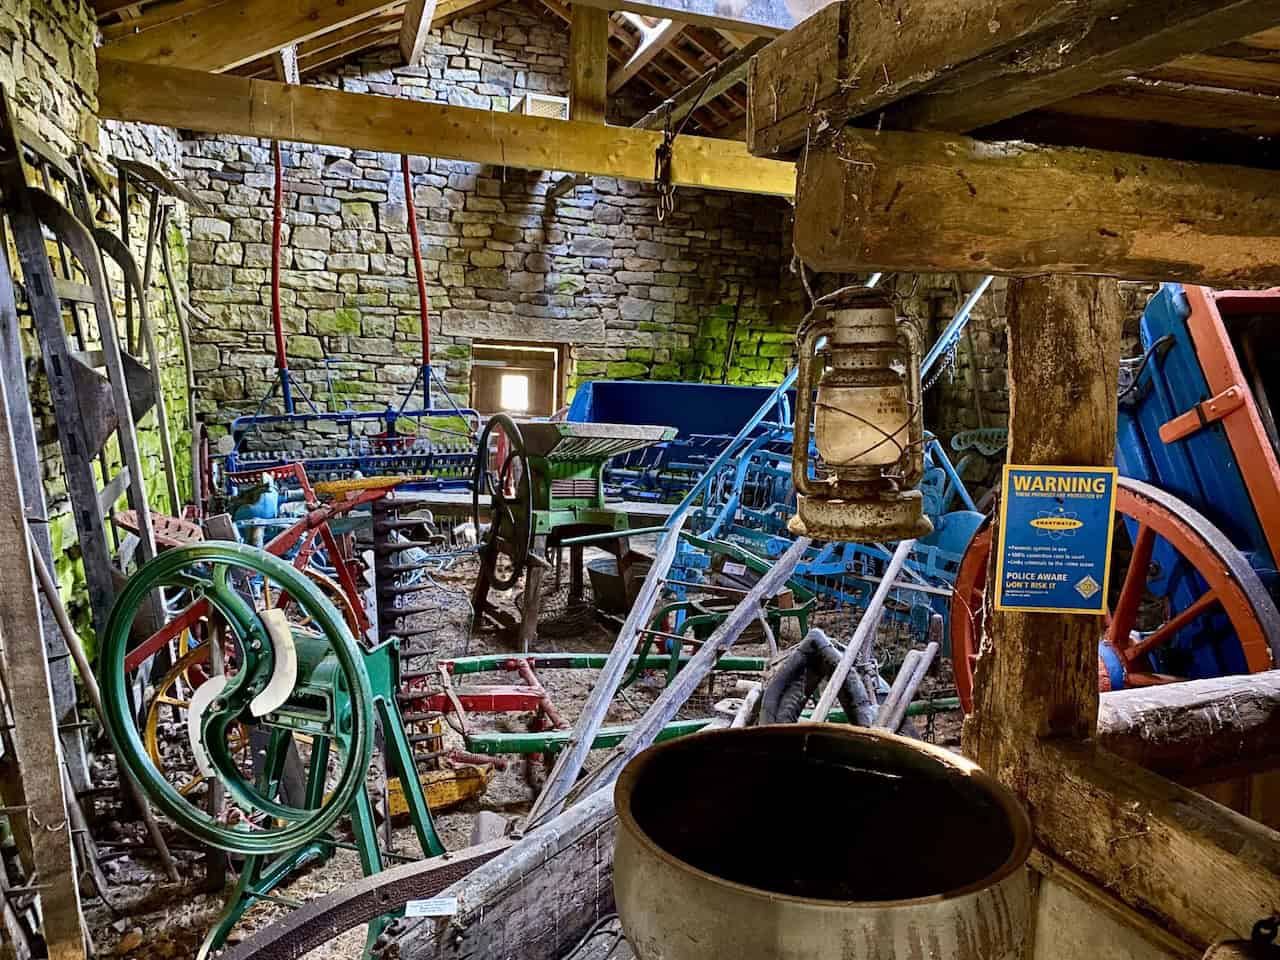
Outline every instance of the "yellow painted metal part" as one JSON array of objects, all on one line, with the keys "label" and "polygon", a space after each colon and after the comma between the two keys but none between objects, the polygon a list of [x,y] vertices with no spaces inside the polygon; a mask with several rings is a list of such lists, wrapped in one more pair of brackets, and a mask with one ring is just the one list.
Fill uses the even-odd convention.
[{"label": "yellow painted metal part", "polygon": [[[459,765],[455,767],[423,772],[420,777],[429,808],[434,812],[450,809],[483,793],[494,774],[494,766]],[[400,778],[389,778],[388,783],[389,806],[393,818],[407,815],[408,808]]]},{"label": "yellow painted metal part", "polygon": [[388,476],[353,478],[338,480],[319,481],[312,484],[316,493],[327,496],[338,496],[350,493],[397,486],[405,483],[426,481],[431,478],[425,475]]}]

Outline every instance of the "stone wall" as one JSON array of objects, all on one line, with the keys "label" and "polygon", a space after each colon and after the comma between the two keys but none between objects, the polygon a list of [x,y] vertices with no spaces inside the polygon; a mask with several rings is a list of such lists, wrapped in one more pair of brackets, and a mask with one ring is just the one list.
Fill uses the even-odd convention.
[{"label": "stone wall", "polygon": [[[785,201],[680,189],[675,213],[660,223],[651,186],[599,176],[556,201],[546,194],[562,175],[414,157],[411,182],[423,241],[435,362],[443,367],[451,391],[466,400],[471,340],[519,339],[573,344],[571,384],[582,378],[720,379],[729,322],[736,316],[737,346],[730,379],[737,382],[777,381],[783,356],[781,335],[796,323],[782,297]],[[372,403],[394,397],[413,379],[419,347],[417,304],[398,156],[285,143],[287,225],[284,238],[282,300],[292,366],[313,391],[324,392],[326,357],[340,401]],[[218,213],[192,221],[192,296],[218,323],[197,336],[201,413],[216,423],[256,406],[273,377],[269,300],[272,173],[267,142],[226,137],[200,137],[184,142],[187,181]],[[374,54],[310,81],[354,91],[501,110],[523,92],[567,94],[567,29],[561,22],[517,1],[434,32],[418,65],[400,66],[393,50]]]},{"label": "stone wall", "polygon": [[[0,6],[0,81],[19,119],[66,157],[88,154],[102,171],[112,172],[110,158],[117,156],[145,160],[177,176],[180,151],[175,131],[132,124],[100,123],[97,118],[96,26],[91,4],[84,0],[8,0]],[[88,643],[92,642],[83,590],[83,573],[75,547],[76,533],[69,509],[54,418],[40,370],[39,349],[24,303],[18,304],[37,429],[46,441],[41,449],[56,570],[65,600]],[[175,445],[184,462],[180,472],[184,485],[189,474],[185,388],[175,317],[156,272],[157,282],[149,292],[149,309],[162,356],[163,379]],[[168,510],[160,454],[159,436],[153,411],[140,424],[139,435],[150,501],[158,508]],[[136,198],[131,210],[135,257],[142,263],[147,211],[142,198]],[[185,211],[178,209],[169,241],[180,255],[178,283],[185,287]],[[101,217],[96,225],[118,230],[119,217],[113,202],[96,195],[93,204]],[[121,279],[110,266],[118,317],[123,309]],[[9,262],[17,275],[16,259],[9,249]]]}]

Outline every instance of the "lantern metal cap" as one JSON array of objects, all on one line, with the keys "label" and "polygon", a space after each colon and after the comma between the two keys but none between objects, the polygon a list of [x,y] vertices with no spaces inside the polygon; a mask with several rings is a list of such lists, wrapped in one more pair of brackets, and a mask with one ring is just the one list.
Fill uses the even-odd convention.
[{"label": "lantern metal cap", "polygon": [[788,529],[795,535],[830,541],[857,542],[891,541],[924,537],[933,531],[933,525],[923,512],[923,497],[918,489],[882,495],[873,499],[843,500],[797,495],[797,514],[788,521]]}]

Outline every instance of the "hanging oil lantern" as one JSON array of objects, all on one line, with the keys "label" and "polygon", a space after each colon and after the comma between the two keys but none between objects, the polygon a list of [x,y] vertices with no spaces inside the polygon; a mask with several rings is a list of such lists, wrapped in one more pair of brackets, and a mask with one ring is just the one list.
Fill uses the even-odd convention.
[{"label": "hanging oil lantern", "polygon": [[[872,542],[925,536],[933,526],[923,512],[923,497],[916,487],[923,474],[923,410],[920,375],[921,343],[914,326],[898,318],[888,295],[875,289],[851,286],[818,301],[798,331],[799,363],[792,476],[797,493],[797,513],[788,524],[793,533],[826,540]],[[818,458],[810,458],[811,428]],[[814,367],[819,367],[815,392]]]}]

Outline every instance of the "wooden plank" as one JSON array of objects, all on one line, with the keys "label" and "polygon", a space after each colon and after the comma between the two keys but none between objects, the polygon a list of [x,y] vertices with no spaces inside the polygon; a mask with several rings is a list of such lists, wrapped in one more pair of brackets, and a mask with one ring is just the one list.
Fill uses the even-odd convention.
[{"label": "wooden plank", "polygon": [[1154,121],[1177,127],[1189,127],[1233,133],[1251,137],[1280,137],[1280,96],[1266,96],[1176,83],[1133,80],[1054,104],[1055,113],[1098,119],[1129,121]]},{"label": "wooden plank", "polygon": [[277,0],[227,0],[215,6],[201,8],[147,31],[121,36],[99,49],[100,57],[123,61],[143,61],[155,65],[181,66],[186,69],[218,72],[228,70],[280,49],[370,16],[386,12],[396,5],[388,0],[290,0],[282,3]]},{"label": "wooden plank", "polygon": [[1177,280],[1221,286],[1280,283],[1280,243],[1276,239],[1280,213],[1280,176],[1273,172],[1214,164],[1196,164],[1073,148],[1053,148],[1014,143],[988,143],[936,134],[844,131],[830,148],[810,150],[799,177],[795,237],[797,251],[811,267],[826,271],[929,269],[1028,275],[1050,272],[1083,272],[1134,279]]},{"label": "wooden plank", "polygon": [[612,95],[633,78],[678,36],[684,28],[684,24],[673,20],[668,20],[662,25],[643,35],[640,45],[626,62],[608,77],[607,92]]},{"label": "wooden plank", "polygon": [[[549,169],[643,181],[652,180],[654,155],[662,136],[655,132],[426,103],[134,63],[99,59],[99,104],[102,117],[155,123],[213,133],[235,134],[399,153],[415,153],[427,146],[436,157],[528,169]],[[675,143],[671,174],[676,185],[790,197],[794,188],[794,168],[787,164],[750,157],[739,143],[683,135]]]},{"label": "wooden plank", "polygon": [[105,24],[100,27],[104,42],[110,42],[121,37],[138,33],[175,20],[189,13],[223,3],[228,0],[174,0],[174,2],[150,5],[141,17],[130,17],[123,13],[119,22]]},{"label": "wooden plank", "polygon": [[16,466],[17,458],[7,396],[0,390],[0,513],[7,527],[0,536],[0,568],[7,572],[0,579],[0,638],[7,698],[14,705],[12,739],[18,756],[29,823],[33,857],[38,879],[43,931],[51,960],[84,960],[83,923],[72,850],[72,838],[49,672],[39,626],[41,614],[36,594],[22,492]]},{"label": "wooden plank", "polygon": [[1101,888],[1143,914],[1156,918],[1172,935],[1200,950],[1221,937],[1248,938],[1254,922],[1273,913],[1280,884],[1280,834],[1166,779],[1113,756],[1087,742],[1045,741],[1031,755],[1024,783],[1037,843]]},{"label": "wooden plank", "polygon": [[1276,95],[1280,95],[1280,62],[1261,62],[1204,54],[1194,54],[1181,57],[1163,66],[1143,74],[1147,79],[1168,80],[1206,86],[1211,86]]},{"label": "wooden plank", "polygon": [[1077,14],[1051,30],[1040,32],[1019,45],[1015,55],[998,50],[956,69],[921,95],[888,110],[885,122],[901,129],[929,129],[965,132],[1113,84],[1186,54],[1200,52],[1275,23],[1280,17],[1273,0],[1107,0],[1074,6]]},{"label": "wooden plank", "polygon": [[756,38],[711,69],[634,123],[634,127],[645,129],[662,129],[669,114],[672,125],[678,125],[696,102],[708,103],[745,79],[751,58],[765,46],[767,41],[762,38]]},{"label": "wooden plank", "polygon": [[937,0],[917,4],[909,11],[873,0],[839,0],[760,53],[751,72],[752,118],[748,126],[748,144],[756,156],[794,154],[809,136],[887,108],[884,124],[901,129],[937,129],[965,132],[1107,84],[1191,52],[1196,52],[1275,23],[1274,0],[1094,0],[1066,4],[1055,0]]},{"label": "wooden plank", "polygon": [[271,55],[272,72],[275,79],[284,83],[296,83],[300,81],[298,50],[297,45],[291,45],[277,51]]},{"label": "wooden plank", "polygon": [[405,8],[399,36],[399,47],[403,61],[407,64],[415,64],[421,55],[431,28],[436,6],[436,0],[409,0]]},{"label": "wooden plank", "polygon": [[598,123],[606,123],[610,17],[608,11],[575,3],[571,9],[570,40],[570,119]]},{"label": "wooden plank", "polygon": [[[1114,456],[1120,340],[1124,311],[1115,281],[1051,275],[1012,283],[1007,296],[1008,333],[1009,429],[1007,456],[1010,463],[1091,466],[1112,464]],[[1096,731],[1098,710],[1097,645],[1103,618],[1094,616],[996,611],[982,645],[974,680],[975,710],[964,726],[965,754],[1021,792],[1021,779],[1038,740],[1048,737],[1090,737]]]},{"label": "wooden plank", "polygon": [[651,615],[661,595],[667,573],[675,557],[688,513],[682,510],[670,522],[647,575],[616,638],[608,659],[586,700],[567,746],[558,753],[555,763],[525,821],[531,825],[556,815],[563,809],[567,797],[583,768],[589,751],[624,678],[640,631],[648,627]]},{"label": "wooden plank", "polygon": [[1280,768],[1280,670],[1265,673],[1200,680],[1154,687],[1141,687],[1107,693],[1102,697],[1097,732],[1098,743],[1117,756],[1176,780],[1203,783],[1216,779],[1215,770],[1228,767],[1230,776]]}]

